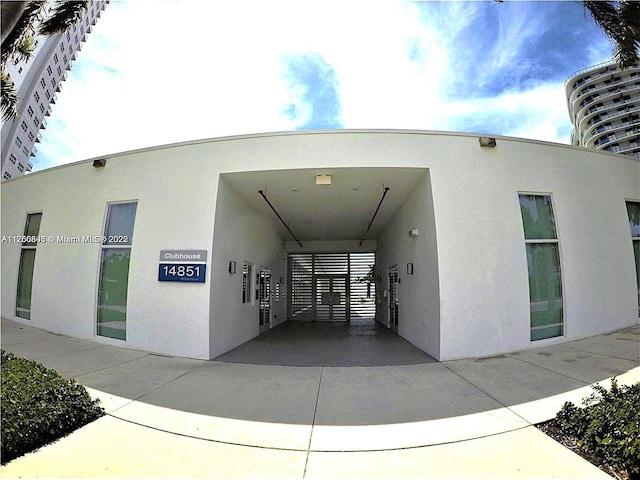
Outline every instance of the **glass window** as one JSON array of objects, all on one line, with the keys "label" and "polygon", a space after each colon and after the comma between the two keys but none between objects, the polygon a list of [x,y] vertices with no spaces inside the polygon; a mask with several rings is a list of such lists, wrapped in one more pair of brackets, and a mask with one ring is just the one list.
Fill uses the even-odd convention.
[{"label": "glass window", "polygon": [[544,195],[520,195],[520,201],[525,237],[527,240],[536,239],[556,239],[556,234],[555,224],[551,205],[551,197]]},{"label": "glass window", "polygon": [[114,244],[123,245],[121,244],[131,245],[135,216],[137,207],[137,203],[121,203],[110,205],[105,232],[105,236],[108,236],[106,243],[108,245]]},{"label": "glass window", "polygon": [[27,241],[22,244],[18,276],[16,303],[16,316],[27,319],[31,319],[31,304],[33,276],[37,243],[33,237],[37,237],[39,234],[42,213],[27,214],[24,232]]},{"label": "glass window", "polygon": [[136,202],[108,204],[107,215],[104,233],[108,240],[103,244],[101,254],[97,319],[97,335],[123,340],[126,340],[127,302],[128,290],[128,278],[130,261],[132,236],[137,206]]},{"label": "glass window", "polygon": [[639,302],[638,313],[640,318],[640,202],[628,201],[626,204],[628,215],[633,247],[636,271],[636,284],[638,291],[638,304]]},{"label": "glass window", "polygon": [[531,341],[563,335],[563,310],[562,289],[559,248],[551,199],[550,195],[535,195],[521,194],[519,197],[525,237],[529,282],[530,300],[530,337]]}]

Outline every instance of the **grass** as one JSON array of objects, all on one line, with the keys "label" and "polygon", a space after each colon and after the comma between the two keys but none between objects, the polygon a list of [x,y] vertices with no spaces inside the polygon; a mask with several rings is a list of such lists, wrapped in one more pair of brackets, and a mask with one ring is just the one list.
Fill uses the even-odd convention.
[{"label": "grass", "polygon": [[0,398],[2,411],[0,439],[2,464],[60,438],[104,415],[104,411],[99,405],[99,400],[92,400],[84,387],[73,380],[68,380],[60,376],[55,370],[47,368],[36,362],[22,358],[1,350],[1,379]]}]

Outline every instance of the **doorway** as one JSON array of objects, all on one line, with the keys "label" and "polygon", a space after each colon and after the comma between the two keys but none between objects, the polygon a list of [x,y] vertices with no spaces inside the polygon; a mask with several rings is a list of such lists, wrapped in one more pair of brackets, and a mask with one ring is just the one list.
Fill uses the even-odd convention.
[{"label": "doorway", "polygon": [[302,321],[367,321],[375,319],[376,309],[376,284],[374,275],[375,261],[375,254],[371,252],[357,253],[305,253],[288,255],[288,270],[289,288],[287,293],[288,307],[288,319]]},{"label": "doorway", "polygon": [[399,316],[399,310],[398,291],[399,281],[397,264],[389,268],[388,273],[389,311],[389,327],[398,332]]},{"label": "doorway", "polygon": [[316,313],[316,320],[321,321],[348,321],[347,309],[349,294],[349,280],[347,275],[316,275],[315,279],[316,301],[315,309]]},{"label": "doorway", "polygon": [[258,276],[258,291],[259,313],[259,331],[262,332],[269,329],[271,326],[271,272],[269,268],[261,267]]}]

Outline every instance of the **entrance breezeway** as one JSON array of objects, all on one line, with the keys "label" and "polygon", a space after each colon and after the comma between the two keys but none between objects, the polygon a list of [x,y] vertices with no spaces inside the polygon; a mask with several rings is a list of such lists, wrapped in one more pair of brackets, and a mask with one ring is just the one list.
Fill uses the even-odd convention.
[{"label": "entrance breezeway", "polygon": [[406,365],[432,363],[437,361],[389,329],[369,318],[347,322],[311,322],[289,321],[218,357],[216,361],[251,364],[294,366],[324,366],[337,367]]}]

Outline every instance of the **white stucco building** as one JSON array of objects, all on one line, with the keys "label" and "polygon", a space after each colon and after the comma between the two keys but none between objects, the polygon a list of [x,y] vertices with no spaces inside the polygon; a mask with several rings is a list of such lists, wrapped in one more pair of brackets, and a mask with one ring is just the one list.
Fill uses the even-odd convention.
[{"label": "white stucco building", "polygon": [[617,330],[638,323],[638,265],[640,258],[640,159],[571,146],[500,137],[482,147],[476,135],[414,131],[344,131],[263,134],[197,141],[121,153],[38,172],[2,183],[2,317],[84,339],[196,358],[212,359],[285,321],[344,321],[369,315],[438,360],[501,354]]},{"label": "white stucco building", "polygon": [[572,144],[629,155],[640,158],[640,65],[620,71],[614,61],[590,67],[575,73],[566,80],[565,87],[568,103],[569,115],[573,124]]},{"label": "white stucco building", "polygon": [[[38,43],[32,58],[28,63],[8,61],[7,68],[18,94],[18,115],[15,120],[2,122],[1,133],[1,151],[2,181],[31,172],[33,165],[30,159],[38,154],[36,144],[42,140],[42,130],[46,129],[46,117],[51,114],[52,106],[57,100],[57,94],[60,90],[74,61],[109,0],[93,0],[82,14],[81,18],[67,32],[48,37],[40,34],[36,37]],[[51,2],[50,11],[55,5]]]}]

